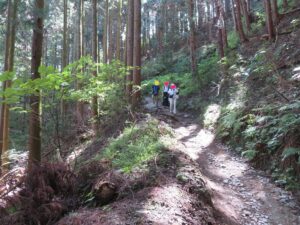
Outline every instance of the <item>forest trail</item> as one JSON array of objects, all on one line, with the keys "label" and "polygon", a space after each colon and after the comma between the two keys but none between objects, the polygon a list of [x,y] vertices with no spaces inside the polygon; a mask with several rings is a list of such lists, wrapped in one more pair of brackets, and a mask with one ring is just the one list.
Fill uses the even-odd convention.
[{"label": "forest trail", "polygon": [[290,193],[280,188],[273,184],[263,171],[259,171],[251,167],[245,160],[217,142],[214,133],[208,130],[201,128],[191,117],[191,115],[184,113],[179,113],[175,116],[170,114],[167,108],[159,108],[157,111],[152,103],[151,98],[146,98],[146,108],[151,111],[158,119],[167,123],[174,129],[174,145],[177,150],[185,154],[191,161],[196,170],[200,170],[202,174],[207,187],[211,190],[213,204],[220,217],[218,222],[222,224],[261,225],[295,225],[300,224],[300,206],[296,199],[294,199]]}]

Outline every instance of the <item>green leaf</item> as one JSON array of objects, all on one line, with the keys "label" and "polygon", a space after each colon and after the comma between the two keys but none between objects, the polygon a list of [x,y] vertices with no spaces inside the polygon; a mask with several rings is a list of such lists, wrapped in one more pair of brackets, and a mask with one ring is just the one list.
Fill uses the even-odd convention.
[{"label": "green leaf", "polygon": [[282,154],[283,157],[282,160],[285,160],[287,157],[298,154],[299,156],[300,154],[300,148],[290,147],[287,148],[286,147]]},{"label": "green leaf", "polygon": [[0,82],[3,82],[8,80],[12,80],[14,78],[15,74],[15,72],[6,71],[0,75]]},{"label": "green leaf", "polygon": [[246,150],[248,151],[243,151],[241,155],[244,157],[249,158],[247,159],[251,160],[256,156],[257,152],[258,151],[252,150]]}]

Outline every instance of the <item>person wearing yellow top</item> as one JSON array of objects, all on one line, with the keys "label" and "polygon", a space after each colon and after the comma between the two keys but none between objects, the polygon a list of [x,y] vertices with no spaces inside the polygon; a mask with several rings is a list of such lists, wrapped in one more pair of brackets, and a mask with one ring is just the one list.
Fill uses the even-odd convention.
[{"label": "person wearing yellow top", "polygon": [[157,80],[155,80],[153,85],[152,86],[152,94],[153,102],[158,109],[159,98],[160,82]]}]

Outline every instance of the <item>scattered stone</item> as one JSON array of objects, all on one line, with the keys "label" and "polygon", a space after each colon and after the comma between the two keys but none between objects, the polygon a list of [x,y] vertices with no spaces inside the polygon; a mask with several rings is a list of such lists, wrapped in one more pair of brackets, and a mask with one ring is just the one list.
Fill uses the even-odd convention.
[{"label": "scattered stone", "polygon": [[246,210],[244,210],[243,213],[244,216],[248,216],[252,213]]},{"label": "scattered stone", "polygon": [[183,118],[184,117],[185,118],[189,118],[189,115],[188,114],[184,114]]},{"label": "scattered stone", "polygon": [[189,181],[189,177],[187,175],[180,173],[179,172],[176,176],[176,179],[181,182],[186,183]]},{"label": "scattered stone", "polygon": [[226,178],[223,182],[223,183],[228,184],[229,184],[229,180],[227,179]]}]

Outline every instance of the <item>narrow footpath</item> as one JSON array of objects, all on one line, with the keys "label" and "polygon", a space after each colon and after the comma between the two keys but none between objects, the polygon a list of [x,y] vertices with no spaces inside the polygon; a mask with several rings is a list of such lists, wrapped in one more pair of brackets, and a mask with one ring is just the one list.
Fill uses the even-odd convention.
[{"label": "narrow footpath", "polygon": [[[143,225],[300,225],[300,206],[290,193],[274,185],[264,173],[253,168],[242,158],[217,142],[213,131],[201,128],[191,114],[179,113],[175,115],[169,113],[167,108],[155,108],[151,98],[146,98],[146,113],[141,115],[146,118],[140,122],[144,122],[155,117],[159,124],[158,129],[167,130],[170,135],[162,135],[168,145],[155,159],[148,163],[146,169],[140,168],[127,175],[116,171],[109,171],[111,177],[117,176],[123,180],[120,184],[120,197],[113,202],[106,206],[93,208],[83,207],[69,214],[56,223],[56,225]],[[212,109],[211,114],[217,113]]]},{"label": "narrow footpath", "polygon": [[274,185],[264,172],[256,170],[249,165],[246,160],[235,154],[226,147],[215,141],[215,133],[201,128],[188,114],[180,113],[174,115],[170,114],[166,108],[160,108],[157,110],[151,107],[151,99],[148,99],[146,106],[149,110],[152,110],[154,115],[167,123],[174,129],[176,142],[175,146],[177,150],[187,155],[202,173],[204,180],[211,191],[213,204],[219,215],[219,223],[224,224],[259,225],[296,225],[300,224],[300,205],[290,193]]}]

